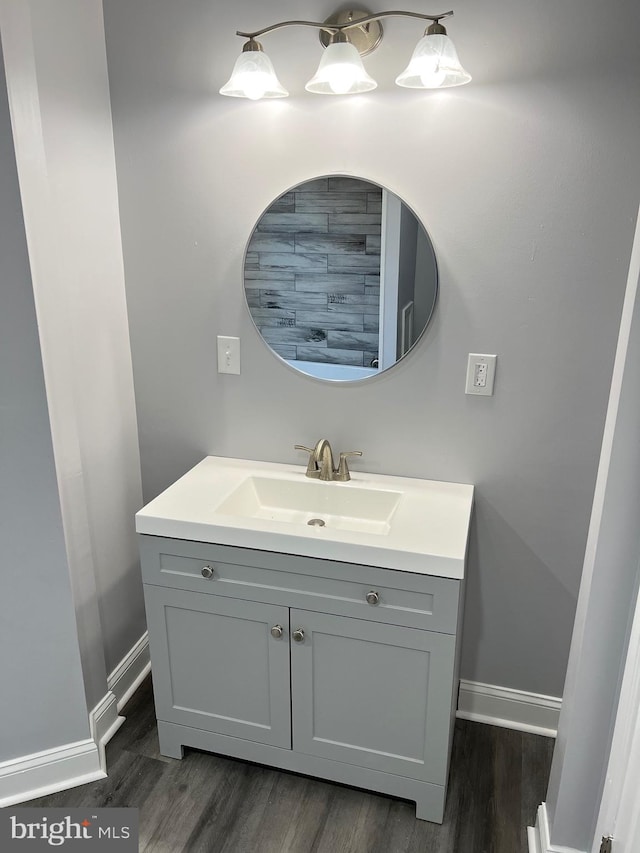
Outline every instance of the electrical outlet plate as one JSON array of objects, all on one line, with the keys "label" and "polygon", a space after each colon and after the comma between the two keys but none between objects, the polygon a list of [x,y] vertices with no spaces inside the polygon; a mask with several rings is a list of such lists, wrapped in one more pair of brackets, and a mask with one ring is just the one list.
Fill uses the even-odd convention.
[{"label": "electrical outlet plate", "polygon": [[468,358],[465,394],[489,396],[493,395],[495,373],[497,356],[494,354],[487,354],[469,353]]},{"label": "electrical outlet plate", "polygon": [[240,374],[240,341],[239,337],[217,336],[217,347],[218,373],[236,374]]}]

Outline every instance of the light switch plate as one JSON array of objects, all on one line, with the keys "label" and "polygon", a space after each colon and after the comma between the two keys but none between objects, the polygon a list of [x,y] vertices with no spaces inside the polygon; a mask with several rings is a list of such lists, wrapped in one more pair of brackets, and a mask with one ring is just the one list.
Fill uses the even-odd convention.
[{"label": "light switch plate", "polygon": [[469,353],[468,358],[465,394],[490,396],[493,395],[494,382],[497,357],[495,354],[487,354]]},{"label": "light switch plate", "polygon": [[240,374],[240,341],[239,337],[217,336],[217,343],[218,373]]}]

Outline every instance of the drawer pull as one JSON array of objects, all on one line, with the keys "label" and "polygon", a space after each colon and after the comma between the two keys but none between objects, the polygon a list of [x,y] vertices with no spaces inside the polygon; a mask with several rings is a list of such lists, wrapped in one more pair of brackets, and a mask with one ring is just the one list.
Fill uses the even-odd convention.
[{"label": "drawer pull", "polygon": [[366,599],[367,603],[371,606],[378,606],[380,599],[380,597],[378,592],[371,590],[366,595]]},{"label": "drawer pull", "polygon": [[272,637],[276,639],[280,639],[283,635],[283,629],[281,625],[277,624],[272,627],[270,631]]},{"label": "drawer pull", "polygon": [[201,570],[201,574],[204,578],[208,579],[212,579],[214,576],[214,570],[210,565],[205,565]]},{"label": "drawer pull", "polygon": [[297,628],[292,634],[294,641],[300,643],[304,641],[304,636],[305,636],[303,628]]}]

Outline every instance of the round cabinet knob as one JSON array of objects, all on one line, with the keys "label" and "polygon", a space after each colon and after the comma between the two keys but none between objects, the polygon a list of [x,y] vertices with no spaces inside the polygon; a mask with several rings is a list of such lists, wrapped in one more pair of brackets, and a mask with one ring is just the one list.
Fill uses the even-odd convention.
[{"label": "round cabinet knob", "polygon": [[380,599],[380,597],[378,592],[371,590],[366,595],[366,599],[367,603],[371,606],[378,606]]},{"label": "round cabinet knob", "polygon": [[292,635],[294,640],[295,641],[299,643],[303,642],[304,640],[304,632],[303,628],[296,628],[298,629],[294,630]]},{"label": "round cabinet knob", "polygon": [[281,638],[283,635],[283,629],[281,625],[274,625],[271,629],[270,634],[271,632],[271,636],[277,639]]},{"label": "round cabinet knob", "polygon": [[214,577],[214,570],[210,565],[205,565],[201,570],[201,574],[205,579],[210,579]]}]

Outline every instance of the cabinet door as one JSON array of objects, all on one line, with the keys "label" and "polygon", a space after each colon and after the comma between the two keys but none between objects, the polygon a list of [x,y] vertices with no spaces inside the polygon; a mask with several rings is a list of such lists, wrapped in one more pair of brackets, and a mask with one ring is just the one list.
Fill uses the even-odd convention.
[{"label": "cabinet door", "polygon": [[[438,784],[445,784],[447,774],[455,637],[421,630],[298,610],[291,610],[291,647],[293,730],[293,750]],[[302,629],[305,639],[296,643],[297,629]]]},{"label": "cabinet door", "polygon": [[[161,720],[291,749],[289,623],[288,608],[272,605],[146,585],[145,592],[157,717]],[[281,638],[271,636],[271,628],[279,624],[283,629]]]}]

